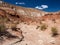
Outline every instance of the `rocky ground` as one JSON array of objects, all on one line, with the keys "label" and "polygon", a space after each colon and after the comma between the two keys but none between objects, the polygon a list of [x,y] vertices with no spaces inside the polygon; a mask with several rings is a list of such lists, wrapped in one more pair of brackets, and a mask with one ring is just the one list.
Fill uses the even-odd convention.
[{"label": "rocky ground", "polygon": [[0,5],[0,45],[60,45],[60,12],[45,12],[40,10],[29,8],[21,7],[12,5],[2,2]]}]

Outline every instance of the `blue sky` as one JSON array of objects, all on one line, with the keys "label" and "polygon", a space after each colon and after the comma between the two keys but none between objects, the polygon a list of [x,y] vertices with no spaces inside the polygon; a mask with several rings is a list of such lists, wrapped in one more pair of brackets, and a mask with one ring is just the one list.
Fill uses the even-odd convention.
[{"label": "blue sky", "polygon": [[3,0],[6,2],[16,5],[26,7],[34,8],[42,10],[49,12],[53,12],[58,11],[60,10],[60,0]]}]

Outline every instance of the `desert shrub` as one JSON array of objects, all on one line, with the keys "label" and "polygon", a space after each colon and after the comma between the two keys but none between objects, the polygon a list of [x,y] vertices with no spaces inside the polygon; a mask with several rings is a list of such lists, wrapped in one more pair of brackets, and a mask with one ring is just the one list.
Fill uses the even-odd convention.
[{"label": "desert shrub", "polygon": [[[4,36],[5,36],[9,38],[15,38],[18,37],[13,35],[7,31],[5,25],[4,24],[0,24],[0,37]],[[2,38],[0,38],[0,39],[1,39]]]},{"label": "desert shrub", "polygon": [[52,36],[54,36],[58,35],[58,32],[56,27],[52,27],[51,29],[52,33]]},{"label": "desert shrub", "polygon": [[0,36],[4,35],[6,33],[5,29],[6,31],[6,28],[4,24],[0,24]]},{"label": "desert shrub", "polygon": [[47,29],[47,25],[43,24],[41,26],[41,30],[43,30]]},{"label": "desert shrub", "polygon": [[0,24],[0,32],[2,32],[6,30],[6,28],[4,24]]}]

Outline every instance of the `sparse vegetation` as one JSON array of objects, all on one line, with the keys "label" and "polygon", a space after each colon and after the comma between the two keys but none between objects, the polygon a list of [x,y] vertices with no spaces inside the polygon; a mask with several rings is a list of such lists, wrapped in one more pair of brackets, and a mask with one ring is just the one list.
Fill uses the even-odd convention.
[{"label": "sparse vegetation", "polygon": [[0,24],[0,36],[4,35],[6,32],[6,28],[4,24]]},{"label": "sparse vegetation", "polygon": [[43,24],[42,23],[41,28],[42,32],[43,30],[47,29],[47,25]]},{"label": "sparse vegetation", "polygon": [[0,24],[0,32],[2,32],[6,30],[6,28],[4,24]]},{"label": "sparse vegetation", "polygon": [[[11,38],[17,37],[11,34],[7,31],[7,28],[5,24],[8,24],[6,22],[9,21],[7,17],[0,17],[0,38],[1,36],[5,36]],[[11,21],[11,24],[8,22],[9,26],[13,27],[17,26],[14,24],[13,25]]]},{"label": "sparse vegetation", "polygon": [[56,27],[52,27],[51,29],[52,33],[52,36],[54,36],[58,35],[58,32]]},{"label": "sparse vegetation", "polygon": [[[3,37],[12,38],[17,38],[17,36],[15,36],[9,33],[6,28],[4,24],[0,24],[0,38],[2,41],[3,39]],[[2,39],[1,38],[2,36]]]}]

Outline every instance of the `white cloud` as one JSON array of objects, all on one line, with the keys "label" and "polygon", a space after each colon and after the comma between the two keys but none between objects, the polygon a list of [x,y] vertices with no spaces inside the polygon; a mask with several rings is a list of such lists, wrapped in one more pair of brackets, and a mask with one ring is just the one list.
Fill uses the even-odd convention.
[{"label": "white cloud", "polygon": [[24,5],[26,3],[22,2],[17,2],[14,4],[18,4],[22,5],[23,4]]},{"label": "white cloud", "polygon": [[48,6],[46,5],[41,5],[42,8],[48,8]]},{"label": "white cloud", "polygon": [[35,8],[43,10],[41,9],[45,9],[49,7],[46,5],[40,5],[42,6],[36,6]]},{"label": "white cloud", "polygon": [[34,7],[38,9],[44,9],[39,6]]}]

